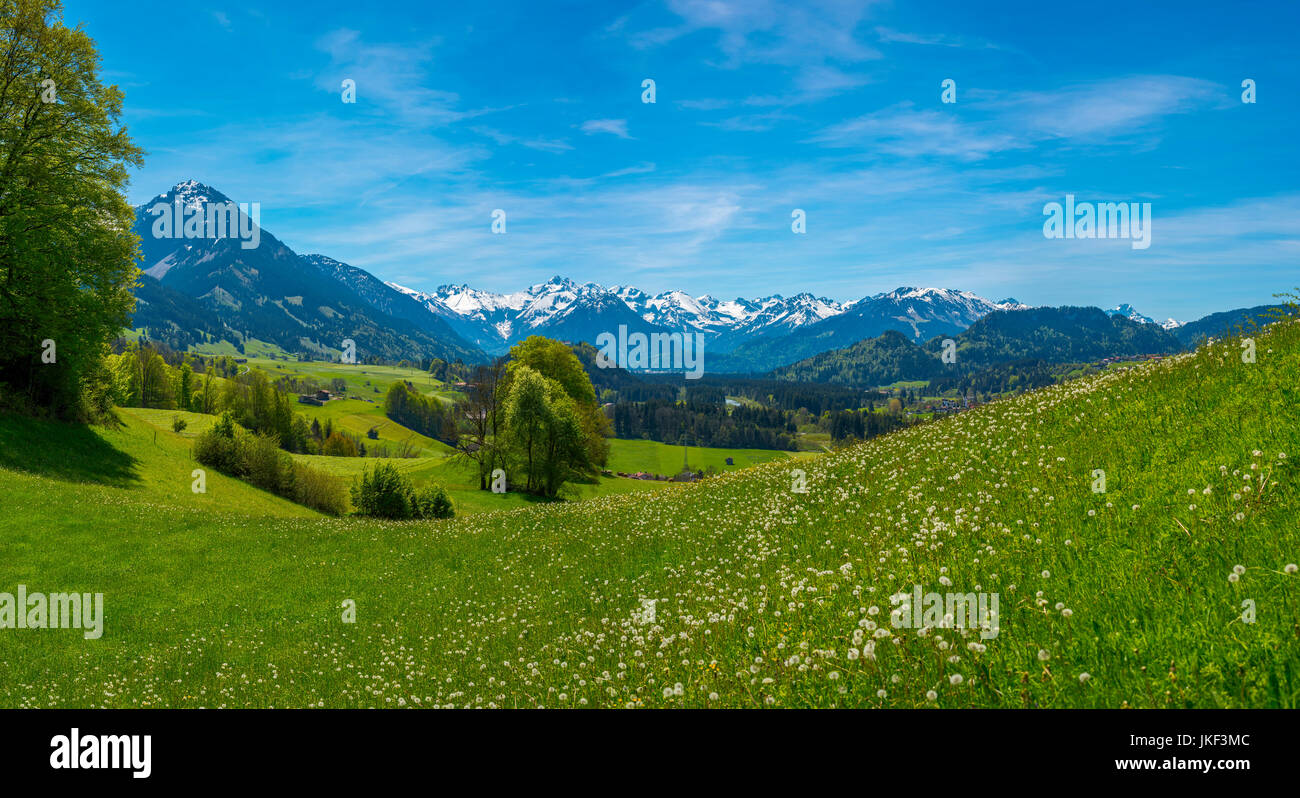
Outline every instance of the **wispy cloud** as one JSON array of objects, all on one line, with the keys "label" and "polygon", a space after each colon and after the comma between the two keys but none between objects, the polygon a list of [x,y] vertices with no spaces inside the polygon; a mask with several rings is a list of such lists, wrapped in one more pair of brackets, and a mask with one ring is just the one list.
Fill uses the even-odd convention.
[{"label": "wispy cloud", "polygon": [[1069,86],[1050,91],[963,91],[959,103],[938,109],[920,109],[909,101],[821,128],[808,141],[834,147],[851,147],[898,156],[947,156],[964,161],[979,160],[1001,152],[1032,149],[1052,140],[1077,141],[1083,143],[1111,142],[1152,135],[1163,119],[1223,104],[1224,91],[1208,81],[1186,77],[1156,75],[1131,77]]},{"label": "wispy cloud", "polygon": [[585,121],[580,128],[582,132],[588,135],[599,134],[608,134],[627,139],[631,138],[628,132],[628,123],[626,119],[594,119]]}]

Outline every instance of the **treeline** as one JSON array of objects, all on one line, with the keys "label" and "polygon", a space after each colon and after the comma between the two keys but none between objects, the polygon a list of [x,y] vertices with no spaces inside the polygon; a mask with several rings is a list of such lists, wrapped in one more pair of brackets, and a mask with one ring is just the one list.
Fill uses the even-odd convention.
[{"label": "treeline", "polygon": [[384,408],[385,415],[392,420],[422,435],[440,440],[453,441],[455,434],[451,408],[436,397],[421,395],[409,381],[399,381],[392,385],[385,397]]},{"label": "treeline", "polygon": [[690,399],[721,406],[729,396],[746,398],[771,407],[794,411],[804,409],[819,417],[823,412],[862,407],[869,399],[881,400],[885,394],[840,385],[824,384],[802,384],[773,379],[730,376],[705,376],[698,380],[684,380],[681,375],[655,374],[633,374],[622,368],[599,368],[596,364],[596,349],[589,344],[579,342],[572,350],[587,372],[601,402],[618,403],[678,400],[684,387]]},{"label": "treeline", "polygon": [[930,385],[930,392],[939,394],[949,391],[955,391],[960,395],[973,394],[977,397],[1029,390],[1054,384],[1064,370],[1069,368],[1040,359],[1025,359],[994,366],[974,373],[952,375],[934,380]]},{"label": "treeline", "polygon": [[818,426],[830,435],[835,442],[849,442],[865,440],[908,426],[904,418],[899,412],[877,412],[871,409],[845,410],[828,413],[819,420]]},{"label": "treeline", "polygon": [[772,449],[792,451],[796,449],[795,436],[797,429],[790,412],[778,409],[738,407],[729,412],[726,405],[693,400],[682,403],[658,399],[645,402],[616,404],[613,409],[613,425],[616,438],[646,439],[669,443],[686,443],[706,447]]}]

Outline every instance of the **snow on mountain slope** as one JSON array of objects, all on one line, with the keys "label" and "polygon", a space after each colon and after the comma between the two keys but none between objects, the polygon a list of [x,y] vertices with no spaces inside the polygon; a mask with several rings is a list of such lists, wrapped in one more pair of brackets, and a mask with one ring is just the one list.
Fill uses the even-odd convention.
[{"label": "snow on mountain slope", "polygon": [[1114,316],[1118,315],[1140,323],[1157,325],[1167,330],[1173,330],[1185,324],[1170,317],[1162,322],[1157,322],[1152,318],[1138,312],[1134,307],[1127,303],[1123,303],[1115,307],[1103,311],[1108,315]]},{"label": "snow on mountain slope", "polygon": [[[973,293],[946,289],[903,287],[846,305],[805,292],[789,297],[774,295],[758,299],[719,300],[709,295],[693,296],[679,289],[652,295],[633,286],[582,284],[559,276],[515,293],[499,294],[464,286],[442,286],[429,293],[395,284],[389,285],[421,301],[430,311],[446,319],[459,334],[490,351],[500,352],[530,334],[554,335],[558,326],[575,334],[574,319],[585,319],[577,328],[597,330],[601,314],[626,309],[651,328],[705,333],[712,351],[724,353],[755,339],[780,337],[842,315],[852,307],[889,321],[920,340],[930,328],[963,329],[993,310],[1028,308],[1014,299],[994,303]],[[616,329],[616,324],[607,323],[605,329]]]}]

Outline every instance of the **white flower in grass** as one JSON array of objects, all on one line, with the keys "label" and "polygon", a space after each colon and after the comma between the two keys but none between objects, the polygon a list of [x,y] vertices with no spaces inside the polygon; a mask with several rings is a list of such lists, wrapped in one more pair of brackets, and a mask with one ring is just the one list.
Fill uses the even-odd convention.
[{"label": "white flower in grass", "polygon": [[1084,672],[1079,674],[1078,679],[1081,684],[1086,684],[1092,677],[1088,672]]},{"label": "white flower in grass", "polygon": [[926,699],[931,702],[937,701],[938,694],[933,690],[931,690],[926,692]]},{"label": "white flower in grass", "polygon": [[1295,574],[1300,568],[1294,563],[1289,563],[1284,568],[1284,572],[1288,574]]},{"label": "white flower in grass", "polygon": [[1242,575],[1246,572],[1246,568],[1241,565],[1235,565],[1233,568],[1233,572],[1238,575]]},{"label": "white flower in grass", "polygon": [[1037,656],[1040,661],[1048,661],[1050,658],[1050,654],[1044,649],[1039,649]]},{"label": "white flower in grass", "polygon": [[951,685],[960,685],[963,681],[963,676],[960,674],[954,674],[949,677],[949,681]]},{"label": "white flower in grass", "polygon": [[1240,578],[1236,573],[1232,573],[1228,575],[1228,581],[1231,583],[1237,583]]}]

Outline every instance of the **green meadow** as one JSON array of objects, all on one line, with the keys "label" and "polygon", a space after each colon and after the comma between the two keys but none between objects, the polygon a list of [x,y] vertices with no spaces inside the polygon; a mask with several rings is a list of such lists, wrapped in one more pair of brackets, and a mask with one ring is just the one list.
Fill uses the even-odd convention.
[{"label": "green meadow", "polygon": [[[603,481],[581,500],[543,503],[485,494],[471,513],[464,489],[452,493],[461,515],[449,521],[396,523],[326,518],[209,471],[207,494],[191,493],[187,437],[145,411],[121,411],[122,427],[89,429],[0,417],[0,590],[103,592],[105,634],[89,641],[78,630],[0,630],[0,706],[369,707],[1294,707],[1300,704],[1300,474],[1300,324],[1286,321],[1256,336],[1257,362],[1243,363],[1238,341],[1222,340],[1190,354],[1055,385],[828,453],[793,460],[784,453],[762,453],[699,484],[642,486],[630,480]],[[901,629],[890,620],[918,586],[922,591],[997,594],[1000,608],[995,636],[958,624]],[[616,441],[610,468],[676,471],[682,448]],[[431,456],[401,464],[416,476],[460,485],[454,462]],[[806,494],[792,491],[795,466],[806,471]],[[692,449],[692,466],[723,455]],[[343,479],[353,464],[331,463]]]}]

